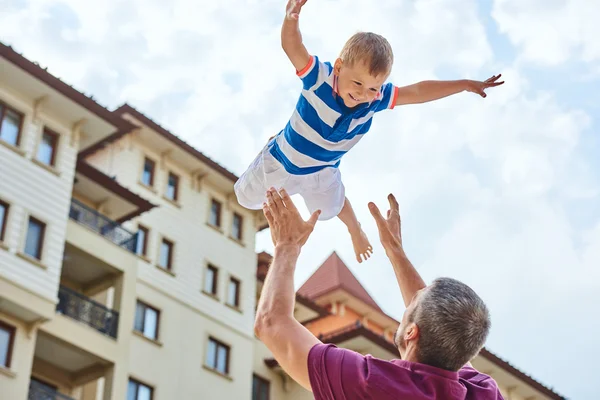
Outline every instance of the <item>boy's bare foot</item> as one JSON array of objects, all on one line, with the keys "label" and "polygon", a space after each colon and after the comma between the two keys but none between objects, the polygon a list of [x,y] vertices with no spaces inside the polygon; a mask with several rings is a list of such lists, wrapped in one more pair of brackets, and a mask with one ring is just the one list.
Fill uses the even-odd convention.
[{"label": "boy's bare foot", "polygon": [[362,229],[359,229],[358,231],[350,233],[357,261],[362,264],[363,260],[363,256],[365,261],[369,258],[373,251],[373,249],[366,235]]}]

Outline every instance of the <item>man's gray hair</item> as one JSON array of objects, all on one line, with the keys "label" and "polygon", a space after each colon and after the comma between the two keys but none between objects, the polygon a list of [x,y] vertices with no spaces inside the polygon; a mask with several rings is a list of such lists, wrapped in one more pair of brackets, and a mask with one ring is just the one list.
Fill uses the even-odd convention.
[{"label": "man's gray hair", "polygon": [[411,322],[415,322],[419,329],[419,337],[417,355],[419,362],[446,370],[457,371],[478,354],[486,340],[491,326],[491,322],[488,309],[480,297],[467,285],[459,281],[449,278],[438,278],[422,293],[415,309],[410,317]]}]

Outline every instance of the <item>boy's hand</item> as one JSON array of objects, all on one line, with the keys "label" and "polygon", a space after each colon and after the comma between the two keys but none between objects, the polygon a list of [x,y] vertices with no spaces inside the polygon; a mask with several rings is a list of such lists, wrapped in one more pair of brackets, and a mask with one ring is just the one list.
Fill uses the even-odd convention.
[{"label": "boy's hand", "polygon": [[307,0],[289,0],[286,9],[286,18],[289,19],[298,20],[299,18],[299,14],[303,5],[305,4]]},{"label": "boy's hand", "polygon": [[480,95],[484,98],[488,95],[483,91],[488,88],[503,85],[504,81],[498,82],[496,81],[501,77],[501,73],[488,79],[482,82],[478,81],[470,80],[467,81],[466,91],[475,93]]}]

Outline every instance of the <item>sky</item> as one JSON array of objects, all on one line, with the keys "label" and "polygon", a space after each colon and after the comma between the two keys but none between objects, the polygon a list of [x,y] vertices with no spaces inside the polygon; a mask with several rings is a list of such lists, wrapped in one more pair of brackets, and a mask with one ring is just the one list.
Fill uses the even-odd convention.
[{"label": "sky", "polygon": [[[298,288],[334,250],[388,314],[400,320],[404,309],[393,271],[379,243],[376,227],[366,205],[371,200],[386,209],[388,193],[394,193],[400,202],[405,250],[427,283],[440,276],[456,277],[474,288],[491,309],[492,329],[486,347],[518,368],[571,399],[591,399],[598,393],[595,387],[600,331],[600,88],[600,2],[588,0],[332,0],[309,0],[301,13],[301,27],[306,48],[321,59],[334,61],[347,38],[357,31],[373,31],[386,36],[394,48],[395,63],[389,80],[400,86],[431,79],[485,79],[500,72],[506,83],[483,98],[467,92],[431,103],[401,107],[376,115],[371,132],[343,159],[340,168],[348,196],[375,250],[372,259],[360,265],[355,261],[349,236],[339,219],[319,223],[302,253],[294,282]],[[126,101],[231,170],[240,175],[269,138],[284,127],[298,98],[301,84],[280,46],[280,28],[286,5],[284,0],[143,0],[107,0],[93,3],[76,0],[0,0],[0,40],[113,110]],[[257,236],[257,251],[272,250],[268,231]],[[301,198],[293,198],[307,218]]]}]

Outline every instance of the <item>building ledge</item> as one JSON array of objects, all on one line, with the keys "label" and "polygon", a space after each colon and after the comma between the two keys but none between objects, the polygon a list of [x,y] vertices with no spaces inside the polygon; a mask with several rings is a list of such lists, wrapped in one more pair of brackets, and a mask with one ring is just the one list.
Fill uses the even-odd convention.
[{"label": "building ledge", "polygon": [[2,374],[9,377],[10,378],[15,378],[17,377],[17,373],[11,369],[3,366],[0,366],[0,374]]},{"label": "building ledge", "polygon": [[230,375],[224,374],[217,370],[204,364],[203,363],[203,368],[217,375],[230,381],[233,381],[233,379]]},{"label": "building ledge", "polygon": [[39,260],[36,259],[26,254],[21,252],[17,252],[17,256],[42,269],[46,270],[49,268]]}]

